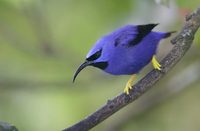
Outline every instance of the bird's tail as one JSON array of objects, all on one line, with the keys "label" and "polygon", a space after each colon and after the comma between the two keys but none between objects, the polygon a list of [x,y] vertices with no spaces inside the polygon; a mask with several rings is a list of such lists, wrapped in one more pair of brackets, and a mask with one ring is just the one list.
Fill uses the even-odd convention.
[{"label": "bird's tail", "polygon": [[167,38],[171,36],[171,34],[176,33],[176,31],[172,31],[168,32],[164,33],[164,34],[163,38]]}]

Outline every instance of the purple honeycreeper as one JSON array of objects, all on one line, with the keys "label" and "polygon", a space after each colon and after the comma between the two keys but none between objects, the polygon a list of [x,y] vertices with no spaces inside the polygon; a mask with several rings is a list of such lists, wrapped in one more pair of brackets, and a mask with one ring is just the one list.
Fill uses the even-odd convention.
[{"label": "purple honeycreeper", "polygon": [[145,25],[127,25],[116,30],[104,36],[98,40],[92,48],[87,55],[84,63],[80,65],[80,66],[74,75],[73,82],[74,82],[79,72],[87,66],[93,66],[98,68],[110,74],[115,75],[132,75],[128,81],[125,87],[124,92],[129,95],[129,91],[132,89],[132,85],[135,78],[135,75],[139,73],[148,63],[152,62],[154,68],[161,71],[161,66],[155,57],[158,45],[161,39],[169,37],[173,32],[157,32],[151,30],[159,24],[147,24]]}]

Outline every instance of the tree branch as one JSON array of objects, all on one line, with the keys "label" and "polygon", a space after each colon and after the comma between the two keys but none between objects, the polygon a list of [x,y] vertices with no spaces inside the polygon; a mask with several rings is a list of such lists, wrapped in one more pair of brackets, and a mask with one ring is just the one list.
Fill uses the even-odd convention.
[{"label": "tree branch", "polygon": [[[136,117],[141,114],[160,104],[161,104],[173,96],[177,95],[182,92],[187,88],[189,88],[191,84],[194,85],[199,84],[200,73],[196,73],[196,72],[200,72],[200,62],[198,61],[196,61],[191,63],[180,72],[177,75],[177,70],[176,72],[171,74],[172,77],[169,78],[169,80],[167,80],[163,86],[164,86],[161,90],[157,91],[156,91],[145,96],[142,100],[140,98],[140,100],[136,105],[136,108],[134,108],[135,106],[132,106],[132,110],[131,108],[128,112],[122,114],[122,116],[120,116],[120,119],[116,120],[110,124],[109,125],[104,131],[122,131],[122,128],[130,121],[135,120]],[[129,111],[130,111],[131,109],[131,115]]]},{"label": "tree branch", "polygon": [[169,53],[161,62],[162,67],[162,71],[154,70],[150,72],[143,78],[137,83],[133,86],[133,90],[131,90],[129,95],[127,95],[123,93],[113,99],[108,101],[105,105],[84,119],[72,126],[63,130],[64,131],[86,131],[92,128],[122,108],[135,100],[142,95],[164,76],[173,66],[175,66],[188,50],[193,42],[194,36],[200,25],[200,9],[199,7],[196,11],[186,17],[186,22],[183,28],[177,36],[170,41],[175,45],[171,51]]},{"label": "tree branch", "polygon": [[18,131],[18,129],[14,126],[6,122],[0,121],[0,131]]}]

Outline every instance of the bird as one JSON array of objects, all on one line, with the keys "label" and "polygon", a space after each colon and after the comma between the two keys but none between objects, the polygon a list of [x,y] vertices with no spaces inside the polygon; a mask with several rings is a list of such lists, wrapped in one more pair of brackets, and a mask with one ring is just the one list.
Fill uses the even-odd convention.
[{"label": "bird", "polygon": [[98,40],[96,42],[86,56],[85,60],[79,67],[76,71],[73,78],[74,83],[77,76],[84,68],[88,66],[92,66],[100,69],[109,74],[114,75],[132,75],[128,81],[125,86],[124,91],[125,94],[129,95],[130,91],[133,87],[132,86],[136,78],[136,76],[145,66],[151,62],[154,68],[155,69],[161,71],[162,67],[158,61],[156,57],[157,49],[159,44],[162,39],[167,38],[176,31],[166,32],[160,32],[152,31],[159,23],[149,23],[151,24],[130,25],[126,25],[117,29],[110,33],[102,37]]}]

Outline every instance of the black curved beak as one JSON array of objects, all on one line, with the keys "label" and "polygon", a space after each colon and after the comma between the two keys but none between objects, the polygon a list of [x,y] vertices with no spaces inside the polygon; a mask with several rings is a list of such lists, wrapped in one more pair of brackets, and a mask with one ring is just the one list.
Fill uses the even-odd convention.
[{"label": "black curved beak", "polygon": [[82,64],[81,64],[75,73],[73,79],[73,83],[74,83],[77,76],[80,72],[82,70],[86,67],[93,64],[93,61],[87,61],[87,60]]}]

